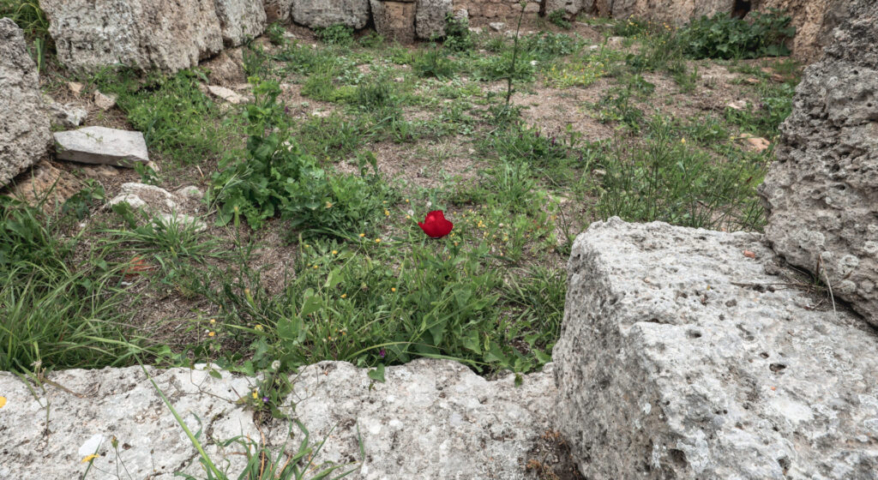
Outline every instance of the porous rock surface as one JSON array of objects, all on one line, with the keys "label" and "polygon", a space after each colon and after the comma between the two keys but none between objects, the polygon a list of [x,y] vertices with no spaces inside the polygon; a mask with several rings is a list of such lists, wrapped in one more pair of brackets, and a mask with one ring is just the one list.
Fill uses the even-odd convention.
[{"label": "porous rock surface", "polygon": [[375,26],[376,32],[382,35],[387,40],[402,43],[409,43],[413,42],[415,35],[415,18],[416,4],[412,1],[398,1],[370,0],[373,21]]},{"label": "porous rock surface", "polygon": [[781,127],[782,134],[775,161],[759,190],[768,212],[767,237],[776,251],[792,264],[810,271],[831,287],[833,294],[848,301],[872,324],[878,326],[878,2],[862,1],[850,4],[851,20],[835,31],[835,42],[827,48],[824,59],[808,68],[794,98],[793,112]]},{"label": "porous rock surface", "polygon": [[365,27],[370,18],[370,0],[295,0],[292,5],[292,19],[297,23],[312,28],[318,27],[324,28],[336,25],[343,25],[357,29]]},{"label": "porous rock surface", "polygon": [[235,47],[243,44],[248,37],[254,38],[262,34],[265,29],[267,19],[265,8],[262,1],[246,0],[215,0],[216,13],[220,22],[224,44],[228,47]]},{"label": "porous rock surface", "polygon": [[[294,379],[294,389],[287,399],[288,411],[310,431],[312,444],[327,440],[315,463],[330,462],[353,465],[352,479],[495,479],[514,480],[531,478],[525,471],[525,459],[533,442],[548,429],[554,388],[550,371],[525,376],[522,385],[516,388],[513,376],[490,382],[452,361],[420,360],[405,365],[386,368],[386,383],[372,383],[366,371],[342,362],[324,362],[306,367]],[[69,370],[50,374],[53,385],[34,386],[38,399],[16,375],[0,372],[0,390],[7,398],[0,430],[5,440],[0,462],[0,478],[33,479],[75,478],[87,468],[80,460],[96,451],[99,455],[87,478],[95,480],[116,479],[116,468],[127,470],[133,479],[171,480],[176,470],[204,478],[193,447],[139,367],[95,371]],[[257,386],[256,380],[216,370],[223,378],[213,378],[202,366],[198,369],[148,370],[193,432],[200,431],[208,453],[236,479],[243,463],[242,447],[236,445],[220,448],[217,443],[242,434],[294,453],[304,437],[295,426],[293,439],[288,436],[289,422],[274,419],[257,427],[252,411],[236,402],[242,398],[248,399]],[[51,403],[48,425],[44,405]],[[114,436],[118,445],[118,454],[111,444]],[[80,397],[55,387],[59,384]],[[366,457],[360,456],[360,437]]]},{"label": "porous rock surface", "polygon": [[214,0],[40,0],[40,4],[49,21],[49,32],[55,42],[58,58],[62,64],[75,71],[95,71],[106,66],[123,65],[142,70],[156,69],[169,72],[197,66],[199,61],[216,54],[223,49],[223,29],[218,17]]},{"label": "porous rock surface", "polygon": [[50,119],[41,96],[37,69],[28,52],[23,33],[11,19],[0,19],[0,187],[7,184],[17,175],[36,163],[47,150],[51,142]]},{"label": "porous rock surface", "polygon": [[417,0],[415,18],[416,34],[418,38],[429,40],[434,37],[444,37],[446,33],[445,28],[447,15],[452,12],[452,0]]},{"label": "porous rock surface", "polygon": [[586,478],[627,479],[875,479],[878,466],[878,339],[875,330],[845,311],[833,312],[828,300],[804,293],[776,265],[777,259],[759,234],[729,233],[673,227],[663,223],[629,224],[615,218],[594,224],[576,240],[568,266],[568,291],[561,337],[553,351],[558,398],[556,418]]}]

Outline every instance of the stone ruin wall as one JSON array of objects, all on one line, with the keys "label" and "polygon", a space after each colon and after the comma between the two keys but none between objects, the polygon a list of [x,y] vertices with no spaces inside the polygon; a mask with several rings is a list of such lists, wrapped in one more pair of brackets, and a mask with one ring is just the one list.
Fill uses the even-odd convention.
[{"label": "stone ruin wall", "polygon": [[[752,11],[766,12],[775,9],[784,11],[792,17],[792,25],[796,27],[797,34],[790,44],[796,58],[809,63],[820,58],[823,48],[829,43],[831,31],[845,20],[849,15],[848,1],[844,0],[547,0],[529,0],[525,12],[532,14],[545,14],[562,9],[573,15],[582,14],[618,18],[638,18],[681,26],[693,19],[704,15],[711,16],[718,13],[727,13],[738,16],[743,16]],[[453,0],[453,8],[455,12],[466,10],[471,21],[477,24],[512,19],[519,11],[519,2],[515,0]]]}]

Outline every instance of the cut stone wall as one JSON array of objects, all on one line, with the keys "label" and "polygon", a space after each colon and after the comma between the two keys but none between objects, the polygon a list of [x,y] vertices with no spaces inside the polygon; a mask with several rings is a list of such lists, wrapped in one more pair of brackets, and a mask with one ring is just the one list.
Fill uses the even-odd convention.
[{"label": "cut stone wall", "polygon": [[836,297],[847,300],[873,325],[878,326],[878,2],[859,1],[849,4],[851,20],[834,32],[835,41],[827,50],[824,60],[807,68],[802,82],[797,88],[792,115],[782,125],[777,157],[759,191],[768,212],[767,236],[777,252],[792,264],[807,270],[829,286]]},{"label": "cut stone wall", "polygon": [[616,218],[592,224],[575,242],[568,266],[568,291],[561,337],[553,351],[559,399],[555,419],[578,459],[581,471],[587,479],[817,479],[858,480],[874,479],[878,466],[878,333],[846,310],[834,313],[827,297],[807,294],[801,281],[783,276],[777,258],[760,235],[673,227],[663,223],[627,224]]}]

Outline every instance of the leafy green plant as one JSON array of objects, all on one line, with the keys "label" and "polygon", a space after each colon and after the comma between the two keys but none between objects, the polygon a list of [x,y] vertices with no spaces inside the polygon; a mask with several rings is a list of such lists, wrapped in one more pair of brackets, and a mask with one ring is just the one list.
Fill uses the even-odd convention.
[{"label": "leafy green plant", "polygon": [[464,17],[458,18],[449,12],[446,16],[446,23],[444,47],[449,50],[459,52],[465,52],[473,49],[475,44],[470,32],[468,19]]},{"label": "leafy green plant", "polygon": [[315,28],[314,30],[316,35],[325,43],[331,45],[348,46],[352,44],[354,40],[353,32],[354,33],[353,28],[343,25],[333,25],[325,28]]},{"label": "leafy green plant", "polygon": [[281,22],[275,22],[266,27],[266,33],[268,36],[270,41],[273,45],[280,46],[285,44],[286,40],[285,36],[286,30]]},{"label": "leafy green plant", "polygon": [[648,21],[635,18],[629,18],[624,20],[619,20],[614,23],[612,32],[614,36],[625,37],[632,37],[641,36],[648,33],[653,29],[653,25]]},{"label": "leafy green plant", "polygon": [[572,25],[568,19],[568,15],[566,11],[562,9],[558,9],[560,10],[555,10],[548,14],[547,18],[549,22],[561,28],[566,29],[570,29]]},{"label": "leafy green plant", "polygon": [[756,58],[766,56],[789,56],[789,49],[784,45],[784,41],[795,36],[795,27],[790,26],[791,18],[773,9],[767,13],[754,12],[747,20],[729,17],[728,14],[717,14],[712,17],[702,17],[693,21],[679,32],[679,38],[687,55],[695,59],[706,58]]}]

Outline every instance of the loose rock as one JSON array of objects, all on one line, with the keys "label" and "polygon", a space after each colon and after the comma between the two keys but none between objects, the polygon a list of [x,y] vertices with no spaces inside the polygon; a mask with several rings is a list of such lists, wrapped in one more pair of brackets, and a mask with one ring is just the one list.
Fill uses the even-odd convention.
[{"label": "loose rock", "polygon": [[778,260],[759,234],[729,233],[673,227],[663,223],[629,224],[615,218],[594,224],[576,240],[568,266],[568,292],[561,337],[553,351],[559,398],[556,418],[586,478],[709,479],[873,479],[878,468],[878,375],[878,334],[845,310],[834,313],[828,301],[818,299],[764,271]]},{"label": "loose rock", "polygon": [[208,91],[213,95],[224,100],[229,103],[237,105],[238,104],[245,103],[247,99],[233,90],[224,87],[211,85],[207,87]]},{"label": "loose rock", "polygon": [[108,111],[116,106],[117,95],[113,94],[104,94],[99,91],[95,91],[94,96],[94,102],[97,107],[104,111]]},{"label": "loose rock", "polygon": [[102,127],[93,126],[71,131],[54,133],[57,155],[59,159],[85,163],[102,164],[127,167],[132,167],[134,163],[149,163],[148,151],[143,136],[140,132],[118,130]]},{"label": "loose rock", "polygon": [[65,128],[74,128],[79,126],[84,122],[87,117],[87,110],[81,106],[74,103],[61,104],[49,97],[44,97],[44,103],[50,114],[52,119],[52,124]]}]

